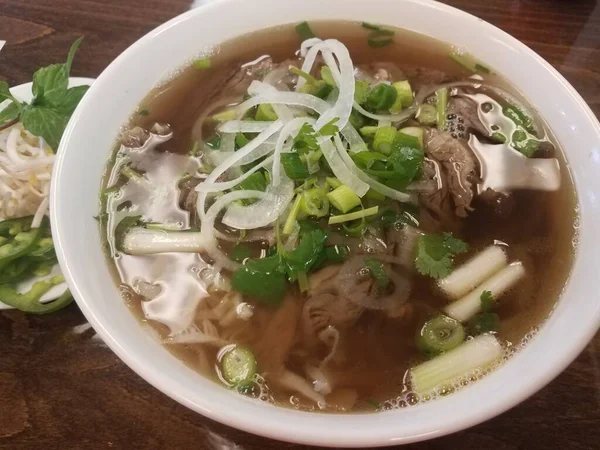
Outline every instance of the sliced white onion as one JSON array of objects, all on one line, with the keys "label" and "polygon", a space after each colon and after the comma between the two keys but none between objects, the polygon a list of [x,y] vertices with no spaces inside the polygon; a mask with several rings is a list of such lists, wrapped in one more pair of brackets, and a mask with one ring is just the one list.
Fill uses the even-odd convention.
[{"label": "sliced white onion", "polygon": [[259,133],[263,131],[274,123],[270,121],[255,121],[233,120],[230,121],[224,122],[217,127],[217,130],[224,133],[236,133],[240,132],[245,133]]},{"label": "sliced white onion", "polygon": [[[205,181],[209,183],[213,183],[231,167],[245,157],[249,155],[258,148],[258,146],[264,142],[281,128],[283,124],[280,120],[276,121],[246,145],[230,156],[212,171]],[[206,192],[201,192],[198,196],[197,212],[202,220],[205,213]]]},{"label": "sliced white onion", "polygon": [[359,112],[363,115],[372,119],[379,121],[388,121],[393,123],[398,122],[402,122],[413,116],[416,110],[417,105],[415,103],[404,110],[400,114],[388,115],[373,114],[366,110],[355,101],[353,107]]},{"label": "sliced white onion", "polygon": [[[321,147],[323,154],[335,176],[344,184],[348,185],[359,197],[363,197],[369,189],[369,185],[358,177],[347,165],[341,157],[333,144],[329,139],[321,143]],[[340,139],[336,134],[336,141]],[[345,149],[342,150],[345,154]]]},{"label": "sliced white onion", "polygon": [[[277,115],[277,117],[285,123],[290,121],[293,119],[294,115],[288,106],[283,104],[274,104],[270,106],[272,106],[274,111]],[[251,85],[248,90],[249,95],[254,95],[264,93],[273,93],[280,92],[275,87],[271,85],[266,82],[261,82],[263,83]]]},{"label": "sliced white onion", "polygon": [[222,136],[219,151],[227,153],[233,153],[235,150],[235,134],[226,134]]},{"label": "sliced white onion", "polygon": [[[219,266],[233,271],[240,267],[239,263],[233,261],[219,249],[215,234],[215,230],[214,226],[217,216],[225,206],[237,200],[259,198],[264,198],[267,194],[260,191],[242,190],[228,193],[216,200],[207,211],[202,220],[201,234],[201,238],[206,247],[206,250]],[[200,206],[200,199],[203,194],[206,195],[206,193],[202,193],[198,195],[197,211],[200,211],[201,207],[205,207],[203,202]]]},{"label": "sliced white onion", "polygon": [[256,165],[240,176],[230,181],[209,183],[210,182],[205,181],[199,184],[196,189],[199,192],[220,192],[231,189],[237,185],[242,182],[254,173],[263,168],[271,164],[273,160],[273,156],[270,156],[260,163]]},{"label": "sliced white onion", "polygon": [[288,138],[293,135],[296,134],[305,123],[315,124],[315,120],[309,117],[299,117],[287,123],[281,130],[275,148],[273,170],[273,183],[276,187],[279,183],[281,178],[280,173],[281,166],[280,161],[281,154],[285,143]]},{"label": "sliced white onion", "polygon": [[230,205],[222,220],[223,223],[231,227],[239,229],[254,229],[268,226],[276,220],[285,210],[291,202],[294,195],[294,183],[285,174],[281,174],[281,181],[277,186],[271,184],[258,201],[250,205],[244,206],[236,203]]},{"label": "sliced white onion", "polygon": [[345,127],[342,128],[340,132],[348,144],[349,146],[349,151],[352,153],[357,153],[363,151],[367,151],[368,149],[366,144],[356,129],[348,122]]}]

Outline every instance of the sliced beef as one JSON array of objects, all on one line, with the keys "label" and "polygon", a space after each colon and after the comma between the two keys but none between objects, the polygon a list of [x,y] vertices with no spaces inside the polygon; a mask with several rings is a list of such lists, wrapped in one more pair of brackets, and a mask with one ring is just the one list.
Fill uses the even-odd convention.
[{"label": "sliced beef", "polygon": [[458,96],[454,96],[450,98],[447,111],[448,113],[448,119],[447,130],[456,138],[465,138],[468,132],[476,132],[483,136],[488,136],[489,134],[486,128],[479,119],[478,112],[478,105],[473,101],[466,97]]}]

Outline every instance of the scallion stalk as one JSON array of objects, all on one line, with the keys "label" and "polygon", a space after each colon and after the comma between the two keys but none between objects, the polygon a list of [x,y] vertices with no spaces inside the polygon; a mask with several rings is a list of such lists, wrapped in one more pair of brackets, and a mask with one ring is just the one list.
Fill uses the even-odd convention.
[{"label": "scallion stalk", "polygon": [[359,129],[360,133],[360,134],[366,137],[373,136],[376,134],[378,126],[365,126]]},{"label": "scallion stalk", "polygon": [[373,149],[377,152],[387,155],[389,155],[392,151],[394,140],[398,132],[396,128],[392,126],[382,126],[377,128],[377,129],[373,143]]},{"label": "scallion stalk", "polygon": [[415,117],[421,124],[429,126],[434,126],[437,122],[437,109],[433,105],[427,104],[420,105]]},{"label": "scallion stalk", "polygon": [[308,83],[313,84],[313,85],[318,83],[318,80],[308,73],[303,71],[300,69],[292,65],[291,64],[288,68],[289,71],[294,74],[300,77],[305,79]]},{"label": "scallion stalk", "polygon": [[367,217],[372,216],[377,214],[379,207],[375,206],[373,207],[350,213],[341,215],[333,216],[330,217],[328,223],[330,225],[338,224],[359,219],[362,219]]},{"label": "scallion stalk", "polygon": [[499,359],[503,353],[503,348],[496,338],[490,334],[484,334],[466,342],[455,348],[415,367],[410,370],[410,379],[413,390],[420,395],[431,393],[435,388],[442,388],[461,376],[467,376],[476,369],[487,367]]},{"label": "scallion stalk", "polygon": [[320,71],[321,76],[322,80],[326,82],[329,86],[335,87],[337,86],[333,77],[331,70],[328,66],[323,66]]},{"label": "scallion stalk", "polygon": [[326,183],[333,189],[337,188],[343,184],[337,178],[333,177],[326,177]]},{"label": "scallion stalk", "polygon": [[260,104],[257,109],[255,117],[256,121],[274,121],[278,119],[278,117],[273,108],[270,104]]},{"label": "scallion stalk", "polygon": [[329,199],[325,189],[317,187],[307,191],[302,194],[302,200],[300,206],[300,211],[309,216],[314,216],[318,218],[325,216],[329,210]]},{"label": "scallion stalk", "polygon": [[294,229],[294,225],[299,214],[301,205],[302,199],[301,195],[297,195],[293,203],[288,216],[284,225],[282,232],[286,235],[290,235]]},{"label": "scallion stalk", "polygon": [[394,104],[390,108],[390,113],[399,113],[402,109],[411,105],[413,101],[413,94],[412,89],[408,80],[393,83],[392,86],[396,91],[397,95]]},{"label": "scallion stalk", "polygon": [[448,98],[449,94],[447,86],[436,91],[437,101],[437,108],[436,106],[437,114],[437,121],[439,129],[444,129],[446,125],[446,115],[448,103]]},{"label": "scallion stalk", "polygon": [[327,197],[332,205],[337,209],[345,213],[358,206],[361,204],[361,201],[357,194],[348,186],[343,184],[331,191],[332,192],[327,193]]}]

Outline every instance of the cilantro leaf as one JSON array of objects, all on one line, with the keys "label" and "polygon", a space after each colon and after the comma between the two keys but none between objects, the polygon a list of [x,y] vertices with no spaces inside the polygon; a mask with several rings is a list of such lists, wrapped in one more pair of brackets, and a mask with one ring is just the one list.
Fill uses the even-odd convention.
[{"label": "cilantro leaf", "polygon": [[389,284],[389,278],[385,270],[383,265],[380,261],[375,258],[365,258],[364,262],[371,275],[378,287],[382,288],[386,288]]},{"label": "cilantro leaf", "polygon": [[498,331],[499,325],[499,316],[495,313],[486,312],[475,315],[469,322],[471,334],[475,336],[478,335],[489,332],[494,332]]},{"label": "cilantro leaf", "polygon": [[417,269],[421,274],[435,278],[441,278],[446,276],[451,272],[455,255],[465,252],[469,248],[466,243],[453,237],[450,233],[445,233],[441,235],[424,235],[419,237],[417,248],[417,255],[415,261],[415,265]]},{"label": "cilantro leaf", "polygon": [[482,312],[486,312],[490,310],[496,305],[496,301],[493,296],[491,291],[487,290],[486,290],[484,291],[483,291],[480,297],[481,305],[481,310]]},{"label": "cilantro leaf", "polygon": [[298,133],[293,140],[293,148],[300,153],[307,153],[311,151],[315,151],[319,149],[316,136],[315,131],[312,125],[305,123],[300,129]]},{"label": "cilantro leaf", "polygon": [[388,166],[391,166],[392,175],[385,184],[398,190],[403,190],[415,179],[421,174],[423,165],[424,155],[423,151],[416,148],[408,147],[401,147],[393,150],[391,154],[388,158]]},{"label": "cilantro leaf", "polygon": [[10,89],[9,84],[3,81],[0,81],[0,103],[1,103],[5,100],[11,100],[14,102],[19,103],[16,99],[10,92]]},{"label": "cilantro leaf", "polygon": [[323,125],[319,131],[320,136],[332,136],[339,132],[339,127],[335,124],[339,119],[337,116],[330,121],[324,125]]},{"label": "cilantro leaf", "polygon": [[231,279],[232,287],[239,292],[254,298],[267,304],[274,306],[280,304],[284,296],[286,289],[286,281],[284,273],[281,270],[281,261],[279,255],[275,255],[260,259],[249,259],[244,266],[235,271]]},{"label": "cilantro leaf", "polygon": [[246,259],[252,257],[252,249],[247,245],[239,243],[235,245],[232,250],[231,255],[233,260],[241,263]]},{"label": "cilantro leaf", "polygon": [[29,105],[23,109],[21,116],[21,121],[25,129],[26,129],[36,136],[42,137],[54,151],[56,151],[61,138],[70,117],[61,114],[53,108],[39,106],[35,107]]}]

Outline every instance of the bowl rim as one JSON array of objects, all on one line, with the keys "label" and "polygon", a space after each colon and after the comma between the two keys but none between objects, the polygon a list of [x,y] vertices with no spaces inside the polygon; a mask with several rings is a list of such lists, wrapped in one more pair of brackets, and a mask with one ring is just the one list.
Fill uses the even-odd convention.
[{"label": "bowl rim", "polygon": [[[69,262],[64,241],[69,240],[62,230],[60,211],[59,192],[63,188],[60,180],[69,142],[82,113],[90,101],[84,98],[67,127],[57,155],[52,178],[51,199],[51,210],[60,212],[51,215],[53,237],[57,244],[57,255],[68,283],[81,310],[96,331],[113,351],[130,367],[143,378],[158,389],[180,403],[210,418],[239,429],[266,437],[305,444],[356,447],[397,445],[442,436],[478,424],[507,410],[545,386],[575,359],[600,327],[600,308],[581,331],[578,340],[570,345],[569,352],[556,357],[550,370],[537,376],[534,382],[528,380],[505,396],[497,398],[490,407],[477,407],[479,414],[472,414],[466,417],[449,417],[432,429],[415,428],[414,434],[399,436],[388,424],[383,430],[379,427],[361,431],[345,436],[334,430],[326,436],[311,430],[310,425],[325,417],[332,428],[357,425],[356,419],[375,425],[373,414],[323,415],[276,408],[279,415],[290,421],[280,427],[266,426],[260,423],[260,415],[241,418],[226,411],[207,407],[183,395],[179,387],[170,383],[159,373],[149,373],[147,361],[133,351],[129,344],[125,345],[105,327],[104,323],[96,316],[93,297],[81,290],[72,266]],[[527,46],[496,27],[470,14],[447,5],[427,0],[405,0],[406,3],[442,10],[472,21],[500,35],[506,44],[517,48],[547,71],[565,90],[587,118],[596,135],[600,137],[600,124],[590,108],[570,84],[548,63]],[[204,14],[208,10],[231,7],[242,0],[223,0],[184,13],[170,20],[142,37],[127,49],[105,69],[92,88],[94,92],[99,90],[104,79],[123,62],[165,31],[193,17]],[[263,406],[254,410],[273,417],[268,411],[272,407]],[[441,405],[455,396],[435,401]],[[486,378],[497,378],[498,371]],[[478,383],[469,389],[475,393]],[[215,384],[215,390],[226,391]],[[522,353],[530,353],[527,346]],[[476,400],[476,395],[470,395],[472,401]],[[327,431],[321,427],[320,432]]]}]

